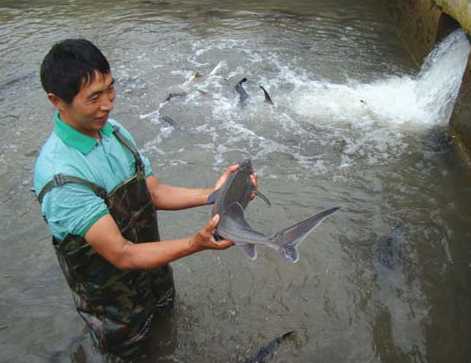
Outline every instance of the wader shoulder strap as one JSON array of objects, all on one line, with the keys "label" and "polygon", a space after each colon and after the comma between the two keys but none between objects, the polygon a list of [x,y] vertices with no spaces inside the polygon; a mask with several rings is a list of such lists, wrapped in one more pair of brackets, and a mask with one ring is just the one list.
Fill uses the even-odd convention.
[{"label": "wader shoulder strap", "polygon": [[84,185],[88,187],[99,197],[106,200],[107,194],[105,189],[87,180],[78,177],[65,175],[61,174],[56,174],[51,181],[50,181],[43,187],[38,196],[39,203],[42,203],[43,198],[49,191],[56,187],[62,186],[62,185],[74,183]]},{"label": "wader shoulder strap", "polygon": [[144,175],[144,166],[139,153],[132,143],[131,143],[123,136],[119,130],[119,126],[113,125],[113,132],[115,136],[121,144],[123,144],[132,154],[135,160],[136,172],[137,173],[141,173],[139,174]]}]

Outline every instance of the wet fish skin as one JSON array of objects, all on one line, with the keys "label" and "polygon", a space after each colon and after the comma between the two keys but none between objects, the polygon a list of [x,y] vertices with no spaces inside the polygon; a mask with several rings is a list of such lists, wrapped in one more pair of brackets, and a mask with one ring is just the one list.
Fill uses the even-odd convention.
[{"label": "wet fish skin", "polygon": [[[222,238],[231,240],[243,250],[250,259],[256,259],[257,255],[255,245],[258,244],[273,248],[287,261],[294,263],[299,260],[298,246],[307,236],[311,232],[326,218],[338,210],[338,207],[327,209],[302,221],[271,235],[266,235],[253,229],[245,219],[244,210],[250,201],[255,188],[252,183],[250,176],[253,172],[252,161],[248,159],[241,162],[237,171],[230,176],[221,189],[211,194],[207,201],[214,204],[211,215],[220,214],[220,220],[216,230],[216,238]],[[257,191],[256,194],[269,203],[267,198]]]}]

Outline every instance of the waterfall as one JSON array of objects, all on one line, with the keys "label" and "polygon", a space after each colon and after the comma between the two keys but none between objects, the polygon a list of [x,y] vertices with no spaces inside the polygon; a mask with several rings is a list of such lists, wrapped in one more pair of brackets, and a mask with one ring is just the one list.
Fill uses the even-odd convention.
[{"label": "waterfall", "polygon": [[463,31],[457,29],[437,45],[426,58],[420,70],[417,75],[386,76],[382,79],[369,83],[363,83],[353,82],[347,85],[335,84],[327,82],[313,82],[309,85],[310,90],[301,94],[295,104],[297,113],[317,119],[323,118],[354,123],[356,126],[369,125],[373,122],[389,125],[428,126],[447,123],[456,100],[470,51],[470,45]]}]

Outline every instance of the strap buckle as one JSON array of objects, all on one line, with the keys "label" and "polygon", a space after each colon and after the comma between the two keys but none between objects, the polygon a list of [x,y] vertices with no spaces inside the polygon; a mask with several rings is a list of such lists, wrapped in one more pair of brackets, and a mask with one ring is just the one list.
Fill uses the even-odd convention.
[{"label": "strap buckle", "polygon": [[65,184],[65,180],[63,175],[61,174],[57,174],[53,176],[53,178],[55,186],[61,186]]},{"label": "strap buckle", "polygon": [[107,199],[107,195],[108,197],[106,190],[105,190],[101,188],[100,188],[96,190],[95,189],[95,194],[99,197],[106,201]]}]

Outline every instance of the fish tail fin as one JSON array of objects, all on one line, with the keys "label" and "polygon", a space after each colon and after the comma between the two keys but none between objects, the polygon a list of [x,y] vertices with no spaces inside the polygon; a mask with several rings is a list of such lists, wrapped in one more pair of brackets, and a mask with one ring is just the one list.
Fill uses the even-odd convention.
[{"label": "fish tail fin", "polygon": [[299,259],[298,245],[307,237],[307,235],[311,232],[319,225],[323,222],[323,220],[338,210],[338,207],[327,209],[302,221],[282,230],[274,234],[271,240],[278,244],[280,253],[283,258],[289,262],[296,263]]}]

